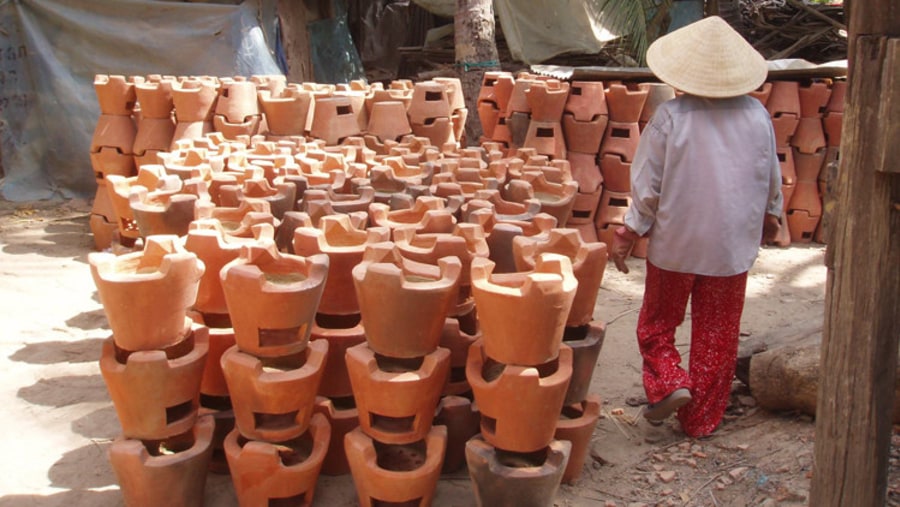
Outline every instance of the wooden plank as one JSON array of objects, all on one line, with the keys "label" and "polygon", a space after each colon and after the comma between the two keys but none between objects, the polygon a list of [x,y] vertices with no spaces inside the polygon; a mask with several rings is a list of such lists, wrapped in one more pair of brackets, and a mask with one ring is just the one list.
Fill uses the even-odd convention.
[{"label": "wooden plank", "polygon": [[900,38],[891,38],[887,42],[884,77],[882,88],[885,95],[884,99],[880,104],[880,109],[878,117],[879,123],[873,128],[881,133],[878,144],[872,148],[879,154],[880,160],[876,162],[875,169],[887,172],[900,173],[900,119]]},{"label": "wooden plank", "polygon": [[891,412],[894,399],[899,334],[896,319],[900,311],[900,214],[891,205],[900,199],[900,177],[872,170],[883,162],[871,148],[879,134],[872,126],[878,124],[879,104],[895,92],[883,90],[887,38],[880,36],[858,36],[852,40],[851,66],[842,140],[837,202],[826,260],[828,270],[822,355],[822,373],[817,402],[815,465],[809,505],[832,507],[846,506],[873,507],[885,505],[887,486],[888,457],[891,444]]}]

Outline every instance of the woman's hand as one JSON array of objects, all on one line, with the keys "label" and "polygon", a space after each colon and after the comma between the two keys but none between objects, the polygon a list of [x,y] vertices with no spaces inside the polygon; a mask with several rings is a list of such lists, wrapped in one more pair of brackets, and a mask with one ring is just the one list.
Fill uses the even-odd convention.
[{"label": "woman's hand", "polygon": [[629,273],[629,268],[624,260],[630,255],[635,243],[640,237],[637,233],[631,230],[626,226],[620,226],[614,231],[612,243],[608,248],[608,258],[613,261],[617,269],[623,273]]}]

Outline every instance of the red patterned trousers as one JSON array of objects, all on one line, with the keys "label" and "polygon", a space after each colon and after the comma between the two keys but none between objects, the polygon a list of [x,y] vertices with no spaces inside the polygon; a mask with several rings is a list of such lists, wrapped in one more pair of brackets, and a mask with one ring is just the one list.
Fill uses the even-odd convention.
[{"label": "red patterned trousers", "polygon": [[[694,437],[709,435],[720,424],[729,399],[736,363],[740,324],[746,289],[747,273],[724,277],[698,275],[668,271],[658,268],[648,261],[644,297],[637,328],[638,343],[643,359],[643,382],[649,403],[657,403],[678,388],[689,388],[693,400],[678,411],[677,416],[685,433]],[[675,346],[675,329],[683,322],[689,297],[691,301],[691,336],[688,371],[681,367],[681,356]]]}]

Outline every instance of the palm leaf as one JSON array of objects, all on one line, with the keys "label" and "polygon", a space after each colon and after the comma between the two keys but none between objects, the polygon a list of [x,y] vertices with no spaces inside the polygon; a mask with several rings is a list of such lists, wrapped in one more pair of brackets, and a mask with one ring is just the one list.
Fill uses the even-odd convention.
[{"label": "palm leaf", "polygon": [[651,42],[667,31],[669,20],[669,11],[672,0],[589,0],[591,8],[597,16],[611,32],[620,34],[629,40],[636,60],[644,64],[647,49]]}]

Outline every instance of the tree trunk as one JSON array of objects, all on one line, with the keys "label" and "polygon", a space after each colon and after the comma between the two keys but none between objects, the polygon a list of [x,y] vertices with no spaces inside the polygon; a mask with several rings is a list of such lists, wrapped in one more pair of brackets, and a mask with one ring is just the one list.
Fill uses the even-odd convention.
[{"label": "tree trunk", "polygon": [[307,25],[311,19],[305,2],[293,0],[278,0],[277,11],[281,26],[283,47],[288,68],[287,77],[288,82],[297,83],[314,81],[309,36]]},{"label": "tree trunk", "polygon": [[466,124],[466,137],[468,145],[478,146],[482,131],[477,112],[477,100],[485,70],[500,70],[495,39],[495,24],[492,0],[457,0],[457,8],[454,20],[455,40],[455,57],[458,67],[467,109],[469,112]]},{"label": "tree trunk", "polygon": [[837,184],[837,206],[829,232],[827,259],[828,275],[815,446],[815,461],[810,506],[880,506],[885,504],[898,345],[897,317],[900,313],[900,223],[900,175],[882,172],[894,168],[898,161],[885,159],[884,129],[898,120],[879,113],[900,101],[900,90],[894,77],[900,70],[900,4],[895,0],[855,0],[849,4],[849,76],[847,102],[844,113],[840,169]]}]

